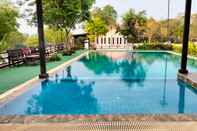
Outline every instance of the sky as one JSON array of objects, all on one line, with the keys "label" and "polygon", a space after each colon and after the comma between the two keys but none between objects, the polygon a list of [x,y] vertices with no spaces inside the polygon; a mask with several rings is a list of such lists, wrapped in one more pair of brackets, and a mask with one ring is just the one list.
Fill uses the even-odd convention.
[{"label": "sky", "polygon": [[[147,16],[152,17],[158,20],[167,18],[168,0],[96,0],[96,2],[93,7],[102,7],[108,4],[114,6],[114,7],[118,13],[118,21],[121,21],[121,18],[124,14],[127,11],[131,8],[135,9],[137,11],[146,10]],[[170,17],[173,18],[179,15],[179,14],[183,14],[185,7],[185,0],[170,0],[171,2],[170,13]],[[19,30],[24,33],[31,34],[33,34],[37,32],[36,28],[35,27],[31,27],[27,25],[24,20],[19,20],[20,25],[20,29]],[[197,13],[197,0],[193,0],[192,12],[195,13]],[[18,1],[16,0],[11,0],[14,1]]]},{"label": "sky", "polygon": [[[96,0],[96,5],[94,6],[102,7],[106,5],[107,4],[113,5],[117,11],[120,19],[121,16],[127,11],[131,8],[135,9],[136,11],[145,10],[146,10],[148,16],[151,16],[157,19],[166,19],[168,14],[168,0]],[[170,13],[171,17],[175,17],[179,14],[184,12],[185,8],[185,1],[187,0],[169,0],[171,1]],[[192,10],[193,12],[197,12],[197,0],[193,0],[193,5]]]}]

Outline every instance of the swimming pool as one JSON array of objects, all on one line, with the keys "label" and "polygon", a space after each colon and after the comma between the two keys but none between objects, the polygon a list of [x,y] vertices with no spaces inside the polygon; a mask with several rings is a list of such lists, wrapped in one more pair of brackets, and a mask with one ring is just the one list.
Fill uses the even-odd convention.
[{"label": "swimming pool", "polygon": [[[76,115],[83,114],[87,115],[104,114],[111,114],[115,115],[124,114],[186,114],[197,113],[197,90],[182,82],[177,80],[177,72],[180,66],[180,57],[166,52],[138,52],[116,51],[105,51],[101,52],[93,52],[73,63],[70,66],[58,71],[55,75],[40,83],[36,83],[27,91],[13,100],[0,106],[0,115],[62,115],[60,114],[69,115],[67,114]],[[190,59],[188,65],[189,70],[194,72],[197,71],[197,61]]]}]

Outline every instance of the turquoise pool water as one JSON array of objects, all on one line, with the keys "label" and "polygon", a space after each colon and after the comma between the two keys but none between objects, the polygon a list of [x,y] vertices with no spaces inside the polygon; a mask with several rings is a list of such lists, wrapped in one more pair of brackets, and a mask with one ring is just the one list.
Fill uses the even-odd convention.
[{"label": "turquoise pool water", "polygon": [[[105,52],[92,53],[75,62],[70,66],[58,72],[54,76],[43,82],[35,84],[26,92],[24,94],[9,102],[0,106],[0,115],[31,115],[66,114],[76,115],[83,114],[130,114],[186,114],[197,113],[197,90],[195,90],[183,82],[177,80],[177,72],[180,66],[180,57],[169,53],[163,52]],[[197,71],[197,61],[193,60],[189,60],[188,69],[193,72]]]}]

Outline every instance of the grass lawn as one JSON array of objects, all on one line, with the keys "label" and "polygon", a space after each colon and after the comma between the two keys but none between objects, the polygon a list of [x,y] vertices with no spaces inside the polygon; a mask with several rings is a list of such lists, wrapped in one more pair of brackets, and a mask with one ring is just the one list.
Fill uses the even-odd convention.
[{"label": "grass lawn", "polygon": [[[26,66],[22,65],[18,67],[6,68],[0,70],[0,94],[1,94],[16,86],[21,84],[33,78],[34,77],[38,76],[40,69],[39,65],[31,66]],[[62,64],[67,61],[79,55],[84,52],[86,51],[84,50],[79,50],[71,56],[62,56],[62,57],[61,61],[55,62],[51,62],[47,63],[47,70],[49,70],[53,68],[58,66],[58,65]]]}]

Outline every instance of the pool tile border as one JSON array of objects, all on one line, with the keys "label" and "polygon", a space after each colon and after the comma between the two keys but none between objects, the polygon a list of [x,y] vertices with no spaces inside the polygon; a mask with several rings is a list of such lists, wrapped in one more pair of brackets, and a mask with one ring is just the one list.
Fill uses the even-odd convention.
[{"label": "pool tile border", "polygon": [[109,122],[114,121],[112,122],[121,121],[139,121],[166,122],[195,122],[193,121],[197,122],[197,115],[49,115],[47,116],[0,116],[0,124],[26,124],[45,123],[74,123],[93,122]]}]

